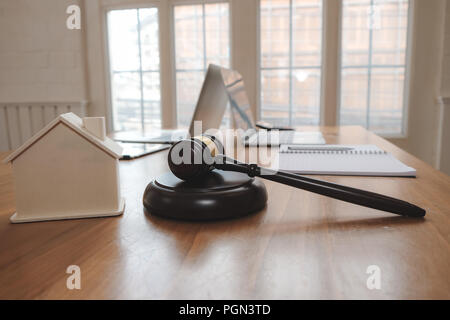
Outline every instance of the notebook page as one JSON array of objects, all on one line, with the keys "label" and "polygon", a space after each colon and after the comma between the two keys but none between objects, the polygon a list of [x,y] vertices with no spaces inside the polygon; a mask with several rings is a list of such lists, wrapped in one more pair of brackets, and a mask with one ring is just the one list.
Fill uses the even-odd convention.
[{"label": "notebook page", "polygon": [[280,148],[279,161],[279,170],[283,170],[288,171],[305,174],[350,175],[381,176],[416,176],[415,169],[407,166],[390,154],[380,149],[374,145],[327,145],[309,146],[305,147],[299,146],[282,145]]}]

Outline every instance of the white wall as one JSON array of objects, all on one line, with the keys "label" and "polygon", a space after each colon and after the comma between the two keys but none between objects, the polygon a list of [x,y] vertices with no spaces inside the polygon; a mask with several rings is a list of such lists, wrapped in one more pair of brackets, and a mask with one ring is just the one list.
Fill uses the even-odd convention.
[{"label": "white wall", "polygon": [[438,147],[439,107],[438,98],[441,94],[441,80],[443,73],[448,74],[448,70],[443,70],[442,66],[444,35],[446,0],[415,0],[412,35],[411,62],[409,96],[407,138],[389,140],[430,164],[436,166],[439,146]]},{"label": "white wall", "polygon": [[437,165],[440,170],[450,175],[450,1],[447,1],[446,8],[446,17],[444,35],[444,45],[442,66],[441,89],[440,121],[439,132],[440,136],[438,142],[438,152]]},{"label": "white wall", "polygon": [[442,74],[442,89],[441,87],[442,96],[446,97],[450,97],[450,1],[447,1],[446,6],[445,26],[444,35],[444,49],[443,53]]},{"label": "white wall", "polygon": [[0,5],[0,102],[80,101],[86,98],[83,55],[82,34],[80,30],[67,30],[66,25],[66,7],[71,4],[79,4],[80,0],[1,0]]}]

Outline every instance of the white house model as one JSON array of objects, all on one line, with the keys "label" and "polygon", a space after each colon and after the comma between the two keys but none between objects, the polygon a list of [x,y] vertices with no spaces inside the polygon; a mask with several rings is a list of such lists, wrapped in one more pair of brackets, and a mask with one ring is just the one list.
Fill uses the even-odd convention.
[{"label": "white house model", "polygon": [[16,204],[16,212],[10,219],[12,223],[109,216],[121,215],[124,210],[124,201],[120,195],[118,163],[123,149],[105,135],[105,122],[103,117],[97,118],[81,118],[71,112],[59,116],[51,122],[6,158],[4,162],[11,162],[14,177]]}]

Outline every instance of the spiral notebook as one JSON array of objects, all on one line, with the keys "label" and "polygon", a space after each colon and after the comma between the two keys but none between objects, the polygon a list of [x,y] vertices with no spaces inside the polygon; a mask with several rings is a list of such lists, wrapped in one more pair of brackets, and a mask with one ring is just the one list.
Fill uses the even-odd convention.
[{"label": "spiral notebook", "polygon": [[416,177],[416,171],[414,168],[407,166],[392,155],[374,145],[316,145],[318,146],[281,145],[279,153],[279,162],[278,169],[303,174],[342,175],[373,176],[393,176]]}]

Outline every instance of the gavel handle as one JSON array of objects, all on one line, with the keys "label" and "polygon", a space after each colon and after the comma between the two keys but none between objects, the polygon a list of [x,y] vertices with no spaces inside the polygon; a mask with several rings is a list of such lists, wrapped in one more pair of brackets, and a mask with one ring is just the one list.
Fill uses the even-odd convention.
[{"label": "gavel handle", "polygon": [[426,214],[425,210],[408,202],[379,194],[363,190],[314,179],[308,178],[303,176],[282,171],[276,171],[269,169],[259,167],[255,165],[248,165],[229,158],[224,158],[223,163],[215,164],[215,168],[226,171],[236,171],[248,174],[250,176],[258,176],[262,178],[294,187],[355,204],[396,214],[411,217],[422,217]]}]

